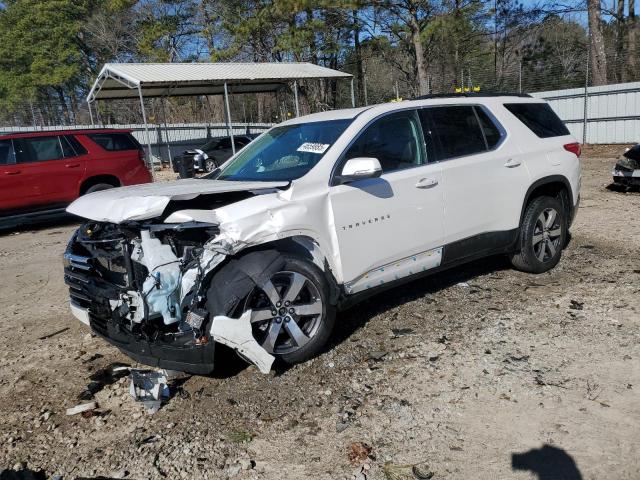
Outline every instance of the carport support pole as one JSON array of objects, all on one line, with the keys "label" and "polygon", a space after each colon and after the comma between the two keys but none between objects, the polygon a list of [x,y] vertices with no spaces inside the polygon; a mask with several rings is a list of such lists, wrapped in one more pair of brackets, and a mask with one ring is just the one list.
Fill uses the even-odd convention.
[{"label": "carport support pole", "polygon": [[163,116],[163,121],[165,129],[165,138],[170,166],[173,170],[173,163],[169,138],[169,131],[166,119],[166,114],[165,101],[166,97],[161,97]]},{"label": "carport support pole", "polygon": [[233,133],[231,125],[230,109],[229,102],[227,84],[225,81],[224,86],[225,103],[226,111],[227,129],[231,141],[232,151],[233,155],[235,155],[235,145]]},{"label": "carport support pole", "polygon": [[148,154],[149,166],[151,170],[151,173],[153,181],[157,180],[155,179],[155,168],[153,163],[151,146],[150,137],[145,110],[142,93],[140,85],[137,86],[140,101],[141,109],[146,136],[148,150]]},{"label": "carport support pole", "polygon": [[91,106],[91,102],[88,102],[88,107],[90,116],[91,126],[95,125],[94,124],[94,120]]},{"label": "carport support pole", "polygon": [[294,81],[294,94],[296,113],[296,117],[299,117],[299,107],[298,94],[297,81]]},{"label": "carport support pole", "polygon": [[354,80],[352,76],[350,85],[351,87],[351,99],[352,107],[356,108],[355,107],[355,99],[354,84]]}]

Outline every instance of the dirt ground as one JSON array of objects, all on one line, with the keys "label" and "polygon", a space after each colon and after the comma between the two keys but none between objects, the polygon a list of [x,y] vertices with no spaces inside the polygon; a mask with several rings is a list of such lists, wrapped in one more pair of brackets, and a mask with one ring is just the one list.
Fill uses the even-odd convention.
[{"label": "dirt ground", "polygon": [[640,194],[607,191],[613,159],[609,158],[585,158],[582,201],[570,244],[556,270],[535,277],[511,270],[502,258],[488,259],[393,290],[339,315],[333,342],[324,354],[312,361],[265,376],[236,357],[220,351],[219,370],[213,377],[187,377],[174,380],[171,400],[152,416],[130,398],[125,378],[95,394],[103,415],[89,418],[64,415],[67,408],[76,405],[92,374],[115,361],[130,363],[129,359],[98,338],[70,315],[60,258],[74,225],[63,224],[1,234],[0,239],[0,469],[25,468],[71,478],[100,476],[137,479],[214,478],[264,479],[410,479],[639,479],[640,471]]}]

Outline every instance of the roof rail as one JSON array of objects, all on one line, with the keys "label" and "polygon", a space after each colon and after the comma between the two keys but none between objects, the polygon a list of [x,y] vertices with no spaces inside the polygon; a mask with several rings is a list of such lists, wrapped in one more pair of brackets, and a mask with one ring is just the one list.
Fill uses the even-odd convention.
[{"label": "roof rail", "polygon": [[532,98],[531,95],[524,93],[502,92],[462,92],[458,93],[430,94],[415,97],[410,100],[418,100],[433,99],[444,98],[467,97],[472,97],[470,98],[479,97],[494,97],[511,96],[527,98]]}]

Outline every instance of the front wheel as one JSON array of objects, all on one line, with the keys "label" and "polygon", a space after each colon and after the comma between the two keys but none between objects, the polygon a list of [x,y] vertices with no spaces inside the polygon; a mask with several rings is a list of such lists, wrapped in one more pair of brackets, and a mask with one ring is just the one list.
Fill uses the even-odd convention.
[{"label": "front wheel", "polygon": [[531,273],[543,273],[555,267],[559,261],[566,241],[568,224],[565,211],[559,200],[553,197],[543,196],[534,199],[527,207],[519,232],[520,243],[518,252],[512,255],[510,259],[514,267],[520,270]]},{"label": "front wheel", "polygon": [[335,306],[330,303],[329,288],[324,274],[312,263],[297,257],[286,256],[283,267],[262,284],[257,286],[249,293],[244,302],[243,310],[252,310],[251,320],[254,338],[266,351],[287,363],[292,364],[303,362],[318,354],[326,343],[332,331],[335,319]]}]

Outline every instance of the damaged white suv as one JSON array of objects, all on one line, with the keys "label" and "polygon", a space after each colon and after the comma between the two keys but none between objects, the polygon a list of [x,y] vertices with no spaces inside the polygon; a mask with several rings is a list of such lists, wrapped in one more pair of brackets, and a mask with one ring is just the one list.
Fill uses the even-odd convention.
[{"label": "damaged white suv", "polygon": [[337,310],[381,290],[486,255],[507,254],[516,268],[539,274],[557,265],[578,205],[581,174],[579,145],[546,103],[526,96],[487,96],[429,98],[314,114],[287,121],[266,132],[205,178],[111,189],[79,198],[67,210],[88,220],[74,234],[65,253],[65,279],[70,289],[72,313],[99,335],[141,363],[195,373],[208,373],[213,369],[215,343],[227,344],[266,373],[275,357],[289,363],[304,361],[319,352],[330,336]]}]

